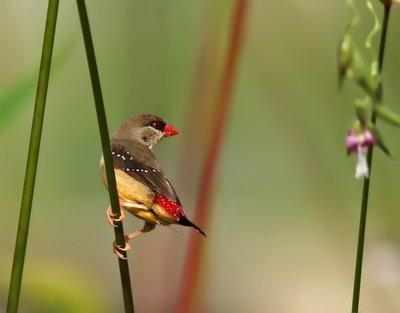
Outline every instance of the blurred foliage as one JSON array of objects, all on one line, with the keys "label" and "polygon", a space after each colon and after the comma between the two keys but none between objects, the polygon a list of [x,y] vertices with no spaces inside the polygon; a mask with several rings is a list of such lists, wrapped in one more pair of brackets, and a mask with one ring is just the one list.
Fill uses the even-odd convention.
[{"label": "blurred foliage", "polygon": [[[28,102],[34,94],[37,83],[37,76],[36,72],[31,72],[33,73],[25,74],[16,80],[13,86],[3,88],[3,93],[0,88],[0,131],[4,128],[6,123],[11,120],[12,122],[13,115],[19,112]],[[53,63],[53,71],[57,72],[60,68],[66,64],[71,54],[75,42],[71,40],[59,50],[57,55],[54,56]]]},{"label": "blurred foliage", "polygon": [[[86,277],[83,271],[72,268],[67,264],[62,264],[58,259],[55,262],[35,265],[34,271],[25,282],[22,294],[26,297],[23,305],[20,309],[20,312],[40,313],[52,313],[56,312],[65,313],[70,313],[89,312],[95,313],[110,312],[109,304],[104,301],[104,297],[98,297],[102,293],[93,282],[94,281]],[[1,292],[6,294],[8,287],[1,285]],[[2,269],[2,276],[7,276],[6,269]]]}]

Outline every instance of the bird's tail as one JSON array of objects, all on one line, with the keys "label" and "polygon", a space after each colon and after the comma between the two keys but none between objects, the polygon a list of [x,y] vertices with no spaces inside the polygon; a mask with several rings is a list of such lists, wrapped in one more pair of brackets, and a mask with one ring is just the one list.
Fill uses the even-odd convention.
[{"label": "bird's tail", "polygon": [[204,231],[198,226],[192,222],[185,216],[181,216],[178,222],[178,224],[185,226],[191,227],[195,229],[201,234],[206,237],[207,237]]}]

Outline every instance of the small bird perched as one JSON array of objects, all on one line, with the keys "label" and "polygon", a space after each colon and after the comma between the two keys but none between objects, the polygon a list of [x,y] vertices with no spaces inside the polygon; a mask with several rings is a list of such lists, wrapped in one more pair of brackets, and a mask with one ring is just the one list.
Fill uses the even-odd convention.
[{"label": "small bird perched", "polygon": [[[152,151],[153,146],[163,138],[179,134],[178,130],[155,115],[147,114],[139,114],[133,116],[123,123],[111,140],[111,150],[120,204],[121,208],[131,213],[137,217],[145,221],[143,228],[125,236],[125,248],[113,244],[113,251],[118,257],[123,258],[120,250],[125,251],[131,249],[128,240],[154,229],[157,224],[166,225],[177,224],[192,227],[205,236],[203,230],[189,220],[174,189],[164,174]],[[122,209],[120,218],[116,218],[109,207],[106,212],[107,219],[111,225],[115,226],[113,221],[121,221],[126,218]],[[100,170],[102,179],[107,188],[107,181],[103,158],[100,159]]]}]

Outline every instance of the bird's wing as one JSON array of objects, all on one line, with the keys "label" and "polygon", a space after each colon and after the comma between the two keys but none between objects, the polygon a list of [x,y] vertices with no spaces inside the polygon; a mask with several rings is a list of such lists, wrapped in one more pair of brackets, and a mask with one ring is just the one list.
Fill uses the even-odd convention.
[{"label": "bird's wing", "polygon": [[181,206],[181,203],[174,189],[168,180],[163,173],[156,169],[152,167],[147,165],[140,161],[133,155],[127,151],[121,146],[116,145],[112,147],[112,154],[114,167],[122,170],[130,176],[144,184],[157,194],[162,195],[168,199],[173,201]]}]

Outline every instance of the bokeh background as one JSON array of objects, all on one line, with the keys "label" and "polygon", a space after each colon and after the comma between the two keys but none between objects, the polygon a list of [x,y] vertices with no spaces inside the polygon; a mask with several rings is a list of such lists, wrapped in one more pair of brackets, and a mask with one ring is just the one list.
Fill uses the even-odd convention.
[{"label": "bokeh background", "polygon": [[[362,183],[353,179],[355,159],[346,157],[343,141],[353,119],[352,101],[359,92],[350,82],[338,95],[336,73],[336,49],[348,17],[344,1],[254,1],[249,6],[246,28],[216,185],[214,207],[210,224],[205,226],[208,235],[200,283],[194,312],[225,312],[334,313],[350,311],[361,191]],[[61,1],[38,171],[19,312],[122,312],[122,301],[117,263],[111,251],[113,232],[104,217],[108,196],[99,178],[98,163],[101,149],[91,89],[75,1]],[[98,61],[110,130],[114,131],[130,115],[140,112],[156,113],[181,129],[181,135],[159,144],[156,153],[183,201],[190,216],[193,212],[202,161],[210,135],[210,120],[226,51],[231,17],[234,1],[182,1],[122,1],[87,1]],[[0,3],[0,273],[0,312],[5,309],[19,210],[47,3],[43,0],[5,1]],[[368,220],[360,308],[363,313],[400,313],[400,218],[399,205],[400,163],[399,130],[383,125],[382,130],[392,153],[391,159],[379,152],[375,154]],[[129,256],[137,312],[171,312],[177,296],[180,275],[190,230],[178,227],[158,227],[154,232],[135,241],[134,249]],[[385,104],[400,111],[398,84],[400,75],[399,9],[394,7],[389,30],[384,72]],[[364,6],[364,1],[358,1],[363,18],[359,27],[362,38],[374,24]],[[126,231],[141,227],[141,222],[132,217],[126,223]]]}]

